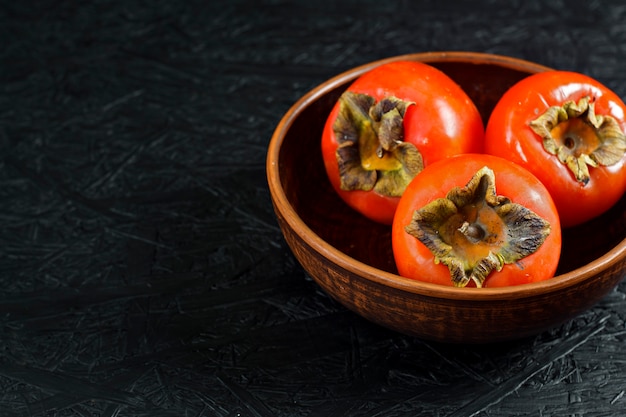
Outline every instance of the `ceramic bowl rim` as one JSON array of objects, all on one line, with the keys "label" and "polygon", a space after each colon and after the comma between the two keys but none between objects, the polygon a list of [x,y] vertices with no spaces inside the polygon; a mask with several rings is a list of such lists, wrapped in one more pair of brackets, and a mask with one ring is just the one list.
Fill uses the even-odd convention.
[{"label": "ceramic bowl rim", "polygon": [[584,265],[545,281],[514,286],[491,288],[456,288],[410,279],[372,266],[351,257],[324,240],[307,225],[298,214],[285,194],[280,176],[280,151],[287,132],[304,109],[320,97],[369,69],[387,62],[404,59],[441,62],[448,61],[476,61],[476,64],[492,64],[515,69],[551,69],[539,64],[512,57],[485,53],[454,51],[450,52],[429,52],[400,55],[375,61],[349,69],[329,79],[310,90],[293,104],[281,119],[270,140],[266,161],[266,167],[270,192],[276,208],[295,233],[315,251],[329,261],[354,274],[381,285],[394,288],[408,293],[442,299],[471,301],[512,300],[552,293],[584,282],[600,271],[611,267],[626,256],[626,237],[605,254]]}]

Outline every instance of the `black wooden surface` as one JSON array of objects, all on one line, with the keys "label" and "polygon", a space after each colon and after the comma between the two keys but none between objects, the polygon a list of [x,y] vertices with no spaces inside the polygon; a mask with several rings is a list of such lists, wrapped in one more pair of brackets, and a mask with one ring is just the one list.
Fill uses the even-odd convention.
[{"label": "black wooden surface", "polygon": [[305,274],[288,249],[275,222],[265,176],[265,151],[274,128],[287,109],[303,94],[325,79],[357,65],[397,54],[443,50],[465,50],[510,55],[557,68],[586,72],[626,97],[626,6],[620,1],[347,1],[66,1],[1,2],[0,13],[0,416],[221,416],[604,416],[623,415],[626,408],[626,284],[622,284],[599,304],[571,322],[535,337],[498,345],[469,346],[432,343],[398,334],[367,322],[331,300]]}]

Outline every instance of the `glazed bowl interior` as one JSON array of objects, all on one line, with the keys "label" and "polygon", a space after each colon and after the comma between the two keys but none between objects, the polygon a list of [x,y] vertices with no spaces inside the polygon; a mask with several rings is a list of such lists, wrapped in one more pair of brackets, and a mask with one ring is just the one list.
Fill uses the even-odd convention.
[{"label": "glazed bowl interior", "polygon": [[[611,279],[603,281],[606,286],[567,311],[560,312],[557,317],[534,328],[521,329],[518,335],[530,334],[565,320],[593,304],[623,278],[626,253],[626,197],[622,198],[609,212],[581,226],[563,231],[563,248],[556,277],[548,281],[514,287],[474,289],[461,289],[408,280],[397,275],[391,245],[391,228],[371,221],[356,213],[341,200],[333,190],[324,170],[320,146],[323,126],[333,105],[341,94],[355,78],[377,65],[393,60],[406,59],[423,61],[442,70],[460,85],[476,104],[485,123],[499,98],[511,85],[530,74],[550,69],[538,64],[512,58],[485,54],[455,52],[451,53],[425,53],[400,56],[364,65],[330,79],[307,94],[290,109],[276,129],[268,151],[268,181],[279,223],[296,256],[309,272],[331,295],[361,314],[382,324],[407,333],[401,322],[388,323],[369,311],[367,306],[357,305],[340,292],[347,289],[333,287],[333,282],[316,267],[312,268],[306,260],[311,256],[319,257],[327,266],[328,274],[337,273],[339,282],[344,271],[351,277],[345,284],[349,285],[358,277],[369,285],[374,282],[378,291],[394,293],[397,300],[414,296],[427,297],[418,301],[421,305],[435,299],[450,302],[473,300],[507,303],[513,300],[559,291],[568,286],[589,287],[587,281],[595,279],[610,268]],[[423,336],[418,327],[409,333]],[[394,296],[388,296],[389,302],[394,303]],[[428,338],[439,338],[427,333]],[[447,338],[445,330],[441,338]],[[498,308],[507,308],[502,303]],[[359,288],[349,288],[353,292]]]}]

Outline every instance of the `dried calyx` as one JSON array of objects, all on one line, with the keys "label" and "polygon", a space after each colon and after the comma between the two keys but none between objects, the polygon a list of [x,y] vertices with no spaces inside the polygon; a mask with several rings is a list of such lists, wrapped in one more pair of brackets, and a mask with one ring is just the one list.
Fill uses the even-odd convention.
[{"label": "dried calyx", "polygon": [[585,186],[590,180],[589,167],[610,166],[620,161],[626,152],[626,138],[616,119],[608,115],[599,115],[595,114],[594,104],[589,97],[583,97],[578,102],[568,101],[561,106],[552,106],[544,113],[530,123],[531,129],[542,138],[544,149],[555,156],[570,169],[577,181]]},{"label": "dried calyx", "polygon": [[452,282],[456,287],[464,287],[471,281],[481,288],[491,271],[500,271],[505,264],[513,263],[535,252],[543,243],[550,232],[550,223],[522,205],[511,202],[508,198],[496,195],[494,171],[487,167],[482,167],[464,187],[456,187],[449,191],[446,197],[435,200],[414,212],[411,223],[405,227],[406,232],[418,239],[433,253],[435,262],[444,264],[449,268]]},{"label": "dried calyx", "polygon": [[401,196],[409,182],[424,168],[421,154],[413,144],[404,141],[403,119],[407,109],[412,103],[392,97],[388,97],[376,102],[374,98],[368,95],[347,91],[339,98],[339,113],[334,123],[333,128],[339,145],[336,154],[339,167],[341,189],[346,190],[373,190],[382,195],[394,197]]}]

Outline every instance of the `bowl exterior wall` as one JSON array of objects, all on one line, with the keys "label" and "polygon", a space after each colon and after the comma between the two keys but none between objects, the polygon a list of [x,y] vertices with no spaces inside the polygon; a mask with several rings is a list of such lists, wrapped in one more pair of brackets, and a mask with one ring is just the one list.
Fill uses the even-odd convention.
[{"label": "bowl exterior wall", "polygon": [[434,341],[453,343],[488,343],[517,339],[536,334],[560,324],[591,307],[624,278],[626,267],[626,258],[622,258],[606,269],[602,275],[556,291],[517,298],[513,301],[507,298],[497,299],[444,299],[391,287],[366,278],[328,259],[327,255],[316,250],[291,228],[280,211],[276,210],[278,221],[286,241],[297,259],[310,276],[332,297],[349,309],[373,322],[399,332]]}]

